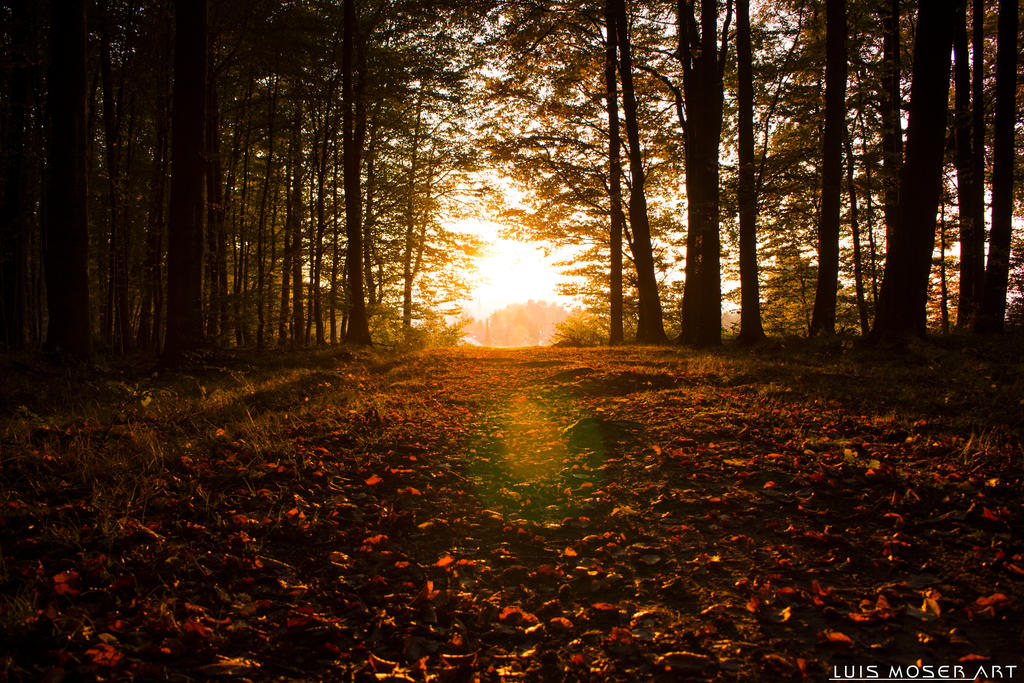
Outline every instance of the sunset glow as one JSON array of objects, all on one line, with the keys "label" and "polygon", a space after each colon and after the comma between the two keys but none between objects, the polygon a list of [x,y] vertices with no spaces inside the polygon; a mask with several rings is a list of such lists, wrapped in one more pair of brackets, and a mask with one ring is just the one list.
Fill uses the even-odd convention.
[{"label": "sunset glow", "polygon": [[572,300],[557,293],[557,286],[561,278],[552,255],[545,255],[544,249],[535,243],[525,243],[500,237],[500,225],[484,219],[469,219],[459,223],[456,228],[479,236],[487,242],[487,249],[476,261],[477,271],[476,284],[466,304],[466,311],[475,317],[485,316],[495,310],[511,304],[531,300],[568,304]]}]

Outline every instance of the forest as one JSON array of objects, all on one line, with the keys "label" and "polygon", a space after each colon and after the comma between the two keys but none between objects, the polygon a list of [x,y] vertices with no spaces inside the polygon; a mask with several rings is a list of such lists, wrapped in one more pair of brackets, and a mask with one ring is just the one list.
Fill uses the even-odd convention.
[{"label": "forest", "polygon": [[[217,0],[0,0],[0,680],[579,681],[1021,680],[1024,676],[1024,207],[1020,9],[1018,0]],[[536,300],[528,255],[506,274],[503,308],[483,309],[478,287],[498,238],[559,261],[559,303]]]},{"label": "forest", "polygon": [[465,217],[490,216],[515,238],[569,248],[563,293],[575,296],[604,343],[677,341],[702,348],[721,343],[723,312],[741,315],[724,333],[748,342],[770,337],[860,335],[876,341],[963,330],[994,332],[1021,325],[1021,148],[1015,136],[1021,118],[1017,3],[789,2],[733,3],[357,2],[81,2],[49,12],[44,4],[24,0],[2,4],[2,253],[0,257],[0,346],[7,350],[162,354],[165,361],[203,348],[294,348],[335,344],[431,345],[459,339],[459,304],[471,289],[482,238],[455,229]]}]

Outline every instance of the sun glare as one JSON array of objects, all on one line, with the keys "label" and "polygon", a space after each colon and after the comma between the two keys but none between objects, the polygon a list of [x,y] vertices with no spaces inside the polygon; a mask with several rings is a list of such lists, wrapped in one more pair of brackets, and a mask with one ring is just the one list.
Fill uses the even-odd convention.
[{"label": "sun glare", "polygon": [[483,219],[466,219],[455,226],[458,230],[475,234],[487,242],[486,251],[475,260],[478,272],[477,282],[467,306],[467,311],[476,317],[483,316],[510,304],[531,300],[567,304],[571,303],[569,299],[556,293],[560,275],[554,264],[554,257],[545,254],[544,249],[536,244],[520,242],[500,237],[500,225]]}]

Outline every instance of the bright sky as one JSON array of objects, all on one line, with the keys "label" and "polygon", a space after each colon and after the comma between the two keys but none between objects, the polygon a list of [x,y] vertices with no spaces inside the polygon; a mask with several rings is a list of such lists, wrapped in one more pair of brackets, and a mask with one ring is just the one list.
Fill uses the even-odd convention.
[{"label": "bright sky", "polygon": [[480,319],[509,304],[531,300],[570,304],[572,300],[557,294],[557,287],[560,277],[554,263],[554,256],[545,256],[543,249],[533,244],[514,241],[499,236],[500,226],[485,219],[466,219],[453,226],[456,230],[476,234],[489,243],[486,253],[477,259],[478,283],[465,307],[466,313]]}]

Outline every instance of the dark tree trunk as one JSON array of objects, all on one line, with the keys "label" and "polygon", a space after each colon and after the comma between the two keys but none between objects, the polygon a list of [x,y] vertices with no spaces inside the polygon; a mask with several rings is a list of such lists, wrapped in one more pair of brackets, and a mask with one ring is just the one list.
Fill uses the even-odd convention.
[{"label": "dark tree trunk", "polygon": [[936,215],[940,198],[954,21],[956,0],[928,0],[919,6],[915,43],[906,158],[900,182],[899,218],[888,251],[872,337],[875,341],[900,342],[910,336],[924,336],[926,329],[926,307],[936,225]]},{"label": "dark tree trunk", "polygon": [[983,333],[1002,332],[1004,328],[1013,217],[1013,177],[1015,158],[1016,72],[1017,68],[1018,0],[999,0],[995,109],[993,133],[992,198],[992,218],[987,265],[985,270],[981,304],[976,329]]},{"label": "dark tree trunk", "polygon": [[413,269],[414,253],[417,249],[416,237],[418,224],[416,207],[417,176],[419,161],[423,109],[422,104],[422,90],[417,94],[416,111],[416,120],[412,133],[409,166],[406,191],[407,193],[404,219],[405,225],[405,233],[402,265],[403,273],[402,324],[406,336],[410,333],[412,326],[412,297],[414,273]]},{"label": "dark tree trunk", "polygon": [[[688,213],[687,259],[684,298],[682,341],[698,347],[714,346],[721,343],[721,286],[719,218],[719,154],[724,98],[721,60],[718,51],[718,2],[712,1],[702,2],[699,33],[692,0],[678,0],[677,17],[680,45],[679,54],[683,67],[685,101],[687,105],[686,150],[686,178]],[[730,16],[727,12],[722,42],[724,52]]]},{"label": "dark tree trunk", "polygon": [[304,168],[302,157],[301,128],[302,114],[300,110],[296,116],[294,136],[296,147],[292,183],[292,192],[290,226],[285,227],[291,231],[292,299],[292,347],[305,346],[303,298],[302,254],[303,182],[303,172]]},{"label": "dark tree trunk", "polygon": [[0,205],[0,350],[18,350],[26,345],[27,308],[29,287],[28,248],[30,240],[32,211],[29,182],[31,171],[28,144],[31,128],[31,93],[32,71],[31,19],[33,3],[28,0],[16,0],[10,4],[11,20],[10,27],[11,45],[7,127],[5,145],[6,167],[3,173],[4,182],[2,201]]},{"label": "dark tree trunk", "polygon": [[173,114],[172,119],[172,172],[169,225],[168,266],[168,325],[163,357],[165,362],[178,362],[185,354],[204,345],[202,309],[203,250],[203,227],[204,131],[207,94],[206,89],[207,67],[207,0],[176,0]]},{"label": "dark tree trunk", "polygon": [[621,178],[622,172],[621,149],[617,83],[618,51],[618,40],[616,20],[614,10],[614,0],[605,0],[605,15],[607,35],[605,61],[605,73],[606,101],[609,123],[609,177],[610,225],[609,236],[610,262],[609,295],[610,312],[609,345],[624,343],[623,318],[623,261],[622,244],[625,219],[622,204]]},{"label": "dark tree trunk", "polygon": [[858,196],[855,178],[855,164],[850,131],[843,134],[845,150],[846,162],[846,176],[850,210],[851,235],[853,250],[853,260],[855,292],[861,335],[865,337],[870,333],[870,324],[864,285],[863,264],[858,203]]},{"label": "dark tree trunk", "polygon": [[957,327],[966,327],[975,320],[980,299],[980,286],[983,275],[983,263],[978,257],[974,245],[984,241],[984,221],[982,207],[976,206],[977,193],[974,185],[982,179],[975,178],[971,132],[971,111],[970,72],[966,18],[966,2],[957,5],[957,16],[954,28],[954,73],[955,103],[954,126],[955,160],[957,179],[961,252],[957,320]]},{"label": "dark tree trunk", "polygon": [[883,174],[883,212],[885,218],[887,241],[892,239],[897,219],[899,192],[899,183],[903,153],[901,77],[900,42],[900,17],[899,0],[891,0],[887,11],[884,15],[882,85],[881,94],[883,128],[882,135]]},{"label": "dark tree trunk", "polygon": [[737,72],[739,185],[738,189],[739,219],[739,262],[741,285],[741,306],[739,342],[747,344],[756,343],[765,337],[762,325],[759,292],[759,280],[757,258],[757,192],[755,184],[754,137],[753,124],[753,85],[751,35],[749,19],[749,0],[736,0],[737,20]]},{"label": "dark tree trunk", "polygon": [[656,278],[645,189],[645,177],[637,116],[637,106],[633,84],[631,48],[624,0],[611,0],[615,5],[615,11],[623,105],[631,180],[630,187],[629,219],[632,236],[633,258],[637,276],[638,308],[639,317],[636,340],[641,343],[664,343],[667,339],[664,331],[662,311]]},{"label": "dark tree trunk", "polygon": [[48,94],[49,131],[47,148],[46,229],[45,261],[48,313],[47,348],[81,357],[90,356],[92,349],[88,265],[86,89],[86,46],[87,38],[86,3],[82,0],[50,3],[50,59],[47,82]]},{"label": "dark tree trunk", "polygon": [[266,333],[265,326],[265,267],[264,260],[267,204],[270,191],[271,179],[274,172],[274,149],[278,86],[278,82],[275,78],[269,109],[267,156],[263,187],[261,194],[258,218],[257,241],[257,319],[256,340],[257,350],[263,351]]},{"label": "dark tree trunk", "polygon": [[[363,256],[360,163],[365,123],[354,119],[365,118],[365,109],[355,99],[360,94],[353,84],[355,74],[354,59],[357,36],[357,18],[354,0],[343,0],[344,27],[343,32],[342,81],[344,179],[346,218],[348,289],[350,307],[348,325],[345,336],[345,342],[360,345],[371,345],[366,308],[362,265]],[[359,134],[358,128],[363,128],[363,135]]]},{"label": "dark tree trunk", "polygon": [[163,258],[166,221],[166,211],[170,113],[169,101],[170,81],[170,31],[168,26],[162,26],[159,37],[158,58],[159,62],[158,75],[160,85],[153,112],[155,131],[154,151],[150,173],[149,199],[145,245],[140,313],[137,344],[139,348],[159,352],[163,334]]},{"label": "dark tree trunk", "polygon": [[835,334],[839,262],[839,233],[842,183],[842,139],[845,126],[845,96],[847,79],[846,14],[845,0],[826,0],[826,15],[825,121],[822,142],[822,185],[820,209],[818,219],[818,266],[816,291],[810,331],[811,337],[820,334],[831,336]]},{"label": "dark tree trunk", "polygon": [[226,201],[223,179],[223,163],[220,140],[220,112],[213,71],[211,67],[207,87],[206,149],[207,245],[205,277],[206,281],[206,330],[209,340],[221,347],[225,341],[222,311],[227,305],[226,285],[222,290],[221,284],[226,282]]}]

